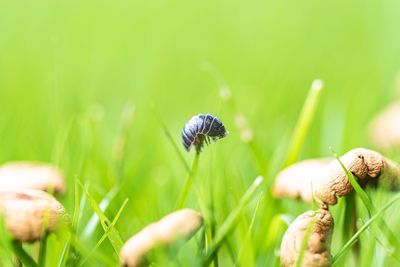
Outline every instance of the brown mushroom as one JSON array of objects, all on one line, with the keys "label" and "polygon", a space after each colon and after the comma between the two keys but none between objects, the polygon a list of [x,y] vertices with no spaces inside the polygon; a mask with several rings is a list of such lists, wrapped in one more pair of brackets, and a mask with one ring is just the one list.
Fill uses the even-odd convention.
[{"label": "brown mushroom", "polygon": [[310,159],[301,161],[286,168],[279,173],[276,180],[273,190],[273,195],[278,198],[282,198],[287,197],[295,199],[300,198],[306,202],[312,202],[313,198],[313,194],[314,180],[318,179],[324,172],[326,166],[330,164],[335,158],[322,158],[320,159]]},{"label": "brown mushroom", "polygon": [[[317,200],[330,205],[336,204],[337,198],[349,194],[353,189],[349,180],[345,172],[339,162],[336,159],[325,158],[317,159],[305,160],[290,166],[279,173],[277,177],[273,192],[274,196],[280,198],[286,197],[293,198],[300,198],[304,201],[311,202],[315,196]],[[386,185],[392,189],[396,189],[399,185],[400,170],[398,165],[392,161],[384,157],[379,153],[374,151],[362,148],[357,148],[348,152],[340,158],[346,169],[351,172],[362,186],[369,184],[376,184],[378,183]]]},{"label": "brown mushroom", "polygon": [[54,191],[59,193],[63,193],[65,189],[63,176],[60,170],[49,164],[23,161],[19,162],[11,162],[0,166],[0,189],[28,188],[36,189],[49,192]]},{"label": "brown mushroom", "polygon": [[377,114],[373,120],[370,126],[369,131],[370,136],[375,145],[382,149],[396,148],[400,148],[400,101],[393,103],[387,107]]},{"label": "brown mushroom", "polygon": [[123,266],[140,266],[145,260],[146,255],[151,251],[157,247],[170,245],[179,240],[188,239],[202,226],[202,216],[196,211],[189,209],[181,209],[183,210],[176,211],[166,216],[159,221],[149,225],[129,239],[124,245],[121,251],[120,256],[121,262]]},{"label": "brown mushroom", "polygon": [[280,253],[281,265],[284,267],[291,267],[296,265],[299,255],[304,243],[305,249],[301,262],[301,266],[314,267],[327,267],[332,265],[332,258],[330,252],[331,239],[334,223],[331,213],[326,209],[321,208],[317,211],[307,211],[296,218],[287,230],[282,240]]},{"label": "brown mushroom", "polygon": [[15,240],[23,242],[33,242],[40,239],[43,234],[56,230],[60,223],[68,221],[68,217],[64,208],[54,197],[47,193],[39,190],[31,189],[14,189],[12,190],[4,190],[0,191],[0,212],[4,219],[6,228],[9,230]]},{"label": "brown mushroom", "polygon": [[[348,152],[340,158],[340,160],[348,171],[352,173],[358,182],[363,186],[369,183],[376,184],[379,182],[389,184],[392,188],[396,188],[398,185],[398,177],[400,174],[400,170],[398,165],[387,159],[377,152],[362,148],[357,148]],[[315,179],[315,186],[313,189],[317,198],[327,204],[332,205],[337,204],[337,197],[345,196],[351,192],[352,192],[353,188],[345,172],[340,164],[336,159],[327,166],[324,174],[321,175],[319,179]]]}]

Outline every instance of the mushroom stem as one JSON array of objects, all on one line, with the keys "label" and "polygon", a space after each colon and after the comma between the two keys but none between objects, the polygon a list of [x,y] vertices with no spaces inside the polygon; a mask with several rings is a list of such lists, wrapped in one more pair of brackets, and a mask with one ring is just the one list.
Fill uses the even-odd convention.
[{"label": "mushroom stem", "polygon": [[330,252],[331,238],[334,224],[332,214],[326,209],[321,208],[316,211],[308,211],[298,216],[292,223],[287,230],[282,240],[280,253],[281,265],[284,267],[304,266],[315,267],[330,267],[332,264],[332,258]]},{"label": "mushroom stem", "polygon": [[34,261],[30,255],[26,253],[26,252],[22,247],[22,246],[21,242],[17,241],[13,240],[15,241],[12,241],[12,246],[17,258],[25,265],[29,267],[38,267],[38,264]]}]

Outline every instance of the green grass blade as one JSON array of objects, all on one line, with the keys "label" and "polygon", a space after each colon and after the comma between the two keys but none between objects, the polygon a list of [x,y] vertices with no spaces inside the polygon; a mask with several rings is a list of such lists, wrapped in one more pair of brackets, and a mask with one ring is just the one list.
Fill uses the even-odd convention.
[{"label": "green grass blade", "polygon": [[240,249],[238,254],[237,263],[239,263],[239,266],[245,266],[254,265],[254,262],[250,263],[248,263],[244,262],[244,258],[249,252],[250,254],[252,250],[251,245],[252,247],[251,240],[251,234],[254,228],[256,218],[260,204],[261,201],[264,195],[262,191],[259,195],[253,214],[250,224],[247,231],[245,239]]},{"label": "green grass blade", "polygon": [[58,262],[57,267],[65,266],[65,263],[67,259],[70,249],[70,234],[66,241],[63,248],[60,256]]},{"label": "green grass blade", "polygon": [[125,200],[118,211],[117,214],[111,224],[109,228],[105,232],[96,244],[95,246],[89,253],[81,263],[80,266],[83,266],[90,257],[102,243],[108,236],[111,230],[112,229],[113,229],[124,209],[129,200],[130,199],[125,199]]},{"label": "green grass blade", "polygon": [[331,150],[334,154],[334,156],[341,166],[355,191],[360,198],[367,209],[369,216],[371,216],[371,213],[375,213],[375,209],[370,198],[367,193],[363,190],[355,178],[353,174],[349,171],[348,170],[341,161],[337,154],[331,149]]},{"label": "green grass blade", "polygon": [[71,248],[71,234],[77,230],[77,228],[81,212],[81,203],[80,192],[78,183],[78,179],[76,177],[74,185],[74,209],[71,226],[71,231],[66,239],[63,249],[58,261],[57,267],[59,267],[64,266],[68,258]]},{"label": "green grass blade", "polygon": [[17,241],[12,241],[12,244],[14,252],[17,257],[22,263],[28,267],[38,267],[38,266],[31,256],[28,254],[26,252],[23,248],[21,243]]},{"label": "green grass blade", "polygon": [[[376,213],[376,208],[368,194],[363,190],[356,180],[353,174],[347,170],[347,169],[340,160],[336,153],[331,149],[331,150],[345,172],[347,177],[349,180],[355,191],[362,201],[367,210],[369,218],[371,218],[371,214]],[[378,220],[381,227],[377,227],[377,234],[382,237],[382,238],[393,246],[397,251],[400,244],[397,238],[391,230],[385,221],[379,218]],[[394,255],[396,260],[400,260],[398,256]],[[388,235],[387,237],[384,233],[384,231],[386,231]],[[377,236],[376,238],[378,241],[379,239]]]},{"label": "green grass blade", "polygon": [[42,267],[44,267],[46,263],[47,245],[48,229],[50,217],[50,211],[49,207],[47,207],[44,212],[43,216],[42,235],[40,239],[40,247],[39,252],[38,265]]},{"label": "green grass blade", "polygon": [[205,267],[212,261],[214,256],[218,251],[220,247],[226,238],[230,233],[238,222],[240,217],[248,203],[251,201],[263,183],[264,179],[261,175],[254,180],[254,181],[250,187],[247,190],[240,200],[238,204],[235,209],[231,212],[225,221],[220,228],[219,231],[210,247],[209,251],[204,262]]},{"label": "green grass blade", "polygon": [[80,206],[81,201],[80,196],[78,180],[79,181],[76,177],[74,187],[74,211],[72,221],[72,228],[75,229],[76,229],[79,221],[80,210],[81,204]]},{"label": "green grass blade", "polygon": [[[78,250],[80,255],[88,255],[90,252],[87,245],[81,243],[80,238],[75,235],[72,232],[70,241],[72,246]],[[115,263],[109,255],[105,255],[102,253],[97,253],[96,250],[93,254],[97,260],[101,262],[101,264],[107,266],[111,267],[115,267],[116,265]],[[78,266],[75,264],[71,265],[74,266]]]},{"label": "green grass blade", "polygon": [[[98,217],[102,226],[104,231],[108,230],[111,223],[101,210],[94,198],[93,198],[85,187],[78,181],[78,183],[84,191],[86,195],[93,210],[94,210]],[[123,242],[118,231],[114,228],[111,228],[108,235],[108,238],[116,253],[118,256],[123,244]]]},{"label": "green grass blade", "polygon": [[11,242],[11,236],[4,223],[4,219],[1,213],[0,215],[0,266],[6,266],[4,267],[14,266],[13,261],[12,263],[13,251]]},{"label": "green grass blade", "polygon": [[[111,202],[118,193],[122,187],[118,184],[112,188],[101,201],[99,205],[98,205],[101,211],[104,212],[108,207]],[[94,213],[87,224],[83,232],[83,237],[88,237],[92,235],[98,225],[99,221],[99,217],[98,217],[96,212],[94,212]]]},{"label": "green grass blade", "polygon": [[177,144],[174,140],[173,136],[164,122],[161,117],[156,110],[154,106],[155,105],[151,105],[151,108],[157,120],[160,124],[166,136],[173,147],[181,162],[184,167],[189,174],[191,171],[191,170],[188,163],[186,162],[185,158],[182,153]]},{"label": "green grass blade", "polygon": [[303,107],[298,120],[293,134],[291,140],[285,162],[284,167],[293,164],[297,159],[300,153],[305,140],[307,134],[313,119],[321,94],[321,92],[324,86],[322,80],[314,80]]},{"label": "green grass blade", "polygon": [[192,167],[189,172],[187,176],[183,190],[177,202],[175,209],[178,210],[183,208],[186,204],[191,188],[192,188],[193,180],[197,171],[198,167],[200,154],[198,153],[197,152],[193,160]]},{"label": "green grass blade", "polygon": [[400,194],[398,194],[388,202],[364,224],[363,225],[357,232],[340,250],[333,258],[333,263],[335,266],[335,262],[337,264],[338,259],[346,253],[351,249],[352,245],[357,241],[359,237],[371,224],[377,220],[382,213],[397,201],[400,200]]},{"label": "green grass blade", "polygon": [[47,245],[47,235],[44,235],[40,240],[40,247],[39,254],[38,265],[41,267],[45,267],[46,263]]}]

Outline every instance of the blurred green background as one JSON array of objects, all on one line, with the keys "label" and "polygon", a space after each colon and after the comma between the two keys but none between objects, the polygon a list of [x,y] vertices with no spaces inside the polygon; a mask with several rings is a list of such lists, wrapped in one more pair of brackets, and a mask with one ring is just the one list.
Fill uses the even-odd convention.
[{"label": "blurred green background", "polygon": [[[214,185],[213,202],[217,225],[222,223],[252,180],[260,173],[256,161],[264,161],[270,175],[285,150],[312,80],[320,77],[327,85],[302,153],[302,158],[330,155],[329,146],[341,153],[358,146],[370,147],[366,132],[366,126],[372,115],[393,99],[393,82],[400,65],[400,2],[395,0],[381,1],[172,1],[75,1],[3,1],[0,6],[0,162],[22,159],[53,162],[65,170],[68,186],[67,194],[61,200],[72,214],[74,206],[74,179],[78,178],[85,183],[99,203],[118,182],[122,184],[106,212],[112,219],[125,197],[131,199],[116,226],[124,240],[144,226],[172,210],[185,179],[186,172],[150,106],[155,108],[180,146],[180,130],[190,117],[199,113],[212,113],[220,118],[230,132],[229,137],[205,148],[201,158],[198,178]],[[255,159],[246,144],[241,141],[226,103],[219,97],[221,85],[228,86],[240,112],[244,114],[253,130],[258,148],[262,151],[262,159]],[[279,247],[282,229],[273,243],[262,244],[263,225],[261,221],[256,228],[248,266],[258,263],[261,267],[267,260],[276,265],[276,252]],[[291,201],[280,212],[296,216],[308,207]],[[134,110],[133,121],[128,130],[121,130],[122,113],[133,106]],[[233,235],[232,250],[236,252],[247,229],[244,222]],[[127,142],[125,152],[117,157],[114,151],[119,135]],[[94,245],[103,233],[98,226],[95,232],[81,242]],[[85,227],[93,212],[88,205],[82,211],[81,228]],[[118,262],[106,240],[98,250]],[[224,267],[233,264],[225,247],[220,256]],[[187,248],[188,252],[182,261],[195,258],[196,252]],[[181,149],[189,163],[194,154],[185,152]],[[193,195],[189,206],[198,209]],[[92,264],[100,260],[93,257]]]}]

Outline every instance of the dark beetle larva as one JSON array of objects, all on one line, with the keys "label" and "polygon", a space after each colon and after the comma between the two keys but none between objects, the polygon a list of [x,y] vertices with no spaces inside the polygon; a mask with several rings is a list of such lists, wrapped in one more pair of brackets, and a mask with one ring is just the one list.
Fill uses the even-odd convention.
[{"label": "dark beetle larva", "polygon": [[225,137],[227,133],[223,124],[218,118],[210,114],[198,114],[200,115],[193,116],[186,124],[182,131],[182,140],[184,147],[188,152],[192,146],[195,146],[197,152],[200,152],[204,142],[209,143],[209,139],[216,140]]}]

